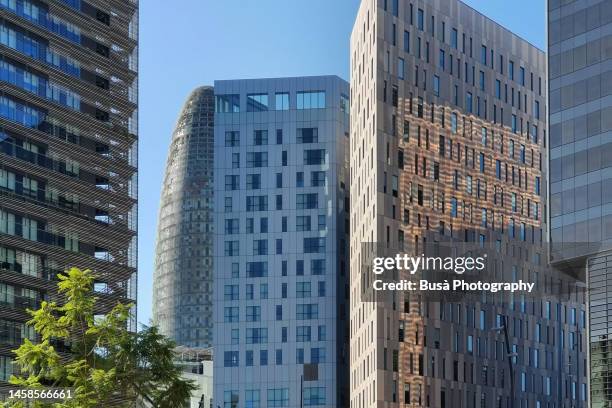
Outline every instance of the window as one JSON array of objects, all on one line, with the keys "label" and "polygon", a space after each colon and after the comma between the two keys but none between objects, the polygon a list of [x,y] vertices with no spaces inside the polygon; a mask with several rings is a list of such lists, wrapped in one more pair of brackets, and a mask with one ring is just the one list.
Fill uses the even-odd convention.
[{"label": "window", "polygon": [[302,91],[297,93],[297,109],[320,109],[325,108],[325,91]]},{"label": "window", "polygon": [[450,117],[451,121],[451,132],[454,134],[458,133],[457,132],[457,114],[454,112],[452,112]]},{"label": "window", "polygon": [[455,49],[459,48],[458,47],[458,30],[455,28],[453,28],[451,32],[451,47]]},{"label": "window", "polygon": [[419,30],[423,31],[424,29],[424,12],[422,9],[418,9],[417,12],[417,26]]},{"label": "window", "polygon": [[237,307],[225,307],[224,310],[224,322],[229,323],[231,323],[238,322],[239,318],[239,308]]},{"label": "window", "polygon": [[326,175],[324,171],[315,171],[311,172],[311,186],[314,187],[321,187],[326,185]]},{"label": "window", "polygon": [[326,341],[326,328],[324,325],[320,325],[319,327],[318,325],[318,335],[317,340],[320,341]]},{"label": "window", "polygon": [[325,253],[325,237],[314,237],[312,238],[304,238],[303,243],[303,249],[304,253]]},{"label": "window", "polygon": [[[289,397],[288,388],[279,388],[277,389],[268,389],[267,394],[267,401],[268,407],[285,407],[289,405]],[[281,350],[277,350],[277,364],[279,364],[278,356],[281,356],[280,360],[280,364],[282,364],[282,354]]]},{"label": "window", "polygon": [[235,147],[239,146],[240,140],[240,135],[239,131],[226,131],[225,134],[225,146],[228,147]]},{"label": "window", "polygon": [[257,322],[261,320],[261,310],[260,306],[247,306],[246,309],[246,321],[249,322]]},{"label": "window", "polygon": [[481,48],[481,64],[485,65],[486,67],[487,63],[487,47],[484,45],[482,45]]},{"label": "window", "polygon": [[[259,408],[260,406],[260,391],[258,390],[246,390],[245,393],[245,407],[250,408]],[[266,353],[266,364],[261,364],[263,365],[267,365],[267,351]],[[264,350],[260,351],[264,353]],[[261,352],[260,355],[261,357]]]},{"label": "window", "polygon": [[247,112],[259,112],[268,110],[268,94],[247,94]]},{"label": "window", "polygon": [[495,82],[495,95],[497,99],[501,99],[501,84],[500,80],[496,79]]},{"label": "window", "polygon": [[435,75],[434,74],[433,81],[433,85],[434,95],[436,96],[440,96],[440,80],[439,76]]},{"label": "window", "polygon": [[222,408],[238,408],[239,398],[239,396],[238,391],[231,390],[233,391],[225,391],[224,394],[224,407]]},{"label": "window", "polygon": [[480,89],[483,91],[485,91],[485,75],[484,71],[480,71],[479,74],[479,81]]},{"label": "window", "polygon": [[325,348],[321,347],[317,347],[319,348],[311,348],[311,363],[314,364],[320,364],[325,363]]},{"label": "window", "polygon": [[403,43],[404,49],[405,52],[408,53],[410,52],[410,34],[408,31],[404,31]]},{"label": "window", "polygon": [[441,49],[439,51],[439,66],[443,71],[445,68],[445,51]]},{"label": "window", "polygon": [[466,103],[465,101],[466,107],[465,105],[466,110],[470,113],[473,113],[473,107],[472,94],[471,92],[467,92],[466,95]]},{"label": "window", "polygon": [[239,298],[239,285],[225,285],[224,288],[224,300],[229,301],[238,300]]},{"label": "window", "polygon": [[253,144],[256,145],[267,145],[268,143],[268,131],[266,130],[255,130],[253,136]]},{"label": "window", "polygon": [[275,104],[276,110],[289,110],[289,93],[285,92],[281,92],[283,93],[276,93],[275,96]]},{"label": "window", "polygon": [[341,111],[347,114],[349,114],[350,105],[348,97],[342,94],[340,96],[340,105]]},{"label": "window", "polygon": [[246,344],[258,344],[267,343],[268,339],[268,328],[246,328]]},{"label": "window", "polygon": [[509,62],[508,71],[509,78],[512,80],[514,80],[514,62],[510,60]]},{"label": "window", "polygon": [[304,400],[304,406],[320,406],[325,405],[325,387],[305,387],[303,396]]},{"label": "window", "polygon": [[239,176],[237,175],[226,175],[225,178],[225,190],[227,191],[231,191],[238,190],[239,188]]},{"label": "window", "polygon": [[224,255],[227,256],[238,256],[239,254],[239,241],[225,241],[224,244]]},{"label": "window", "polygon": [[253,254],[257,256],[258,255],[267,255],[268,251],[268,241],[266,240],[254,240],[253,243]]},{"label": "window", "polygon": [[304,187],[304,173],[302,172],[296,172],[296,187]]},{"label": "window", "polygon": [[318,221],[318,230],[321,231],[325,231],[327,223],[326,222],[326,216],[324,215],[320,215],[317,217]]},{"label": "window", "polygon": [[267,276],[267,262],[247,262],[246,267],[247,277],[251,278],[252,277],[262,277]]},{"label": "window", "polygon": [[240,94],[225,94],[223,95],[215,95],[215,111],[218,113],[236,113],[240,112]]},{"label": "window", "polygon": [[261,175],[259,174],[247,174],[246,179],[246,188],[249,190],[256,190],[261,188]]},{"label": "window", "polygon": [[298,128],[297,130],[296,143],[318,143],[318,128]]},{"label": "window", "polygon": [[306,298],[311,297],[311,283],[309,282],[297,282],[296,285],[296,297],[299,298]]},{"label": "window", "polygon": [[224,366],[227,367],[237,367],[239,364],[239,352],[237,351],[228,351],[224,352]]},{"label": "window", "polygon": [[251,168],[268,167],[268,152],[247,152],[247,168]]},{"label": "window", "polygon": [[318,304],[297,304],[296,311],[296,320],[303,320],[318,319]]},{"label": "window", "polygon": [[231,344],[235,345],[238,344],[239,344],[239,329],[232,329],[231,332]]},{"label": "window", "polygon": [[525,86],[525,69],[524,67],[520,67],[519,70],[519,81],[522,86]]},{"label": "window", "polygon": [[296,231],[310,231],[311,229],[311,217],[309,216],[296,216]]},{"label": "window", "polygon": [[311,340],[311,327],[309,326],[297,326],[296,329],[296,342],[310,342]]},{"label": "window", "polygon": [[325,164],[325,159],[326,153],[325,149],[315,149],[311,150],[304,150],[304,165],[320,165]]},{"label": "window", "polygon": [[263,211],[267,211],[268,207],[268,196],[247,196],[246,205],[246,211],[249,212]]},{"label": "window", "polygon": [[398,58],[397,72],[398,78],[403,80],[405,75],[405,63],[403,58],[399,57]]},{"label": "window", "polygon": [[314,275],[324,275],[325,273],[325,260],[323,259],[312,259],[311,262],[311,274]]},{"label": "window", "polygon": [[296,194],[296,209],[313,209],[318,208],[318,197],[317,193],[311,193],[307,194]]}]

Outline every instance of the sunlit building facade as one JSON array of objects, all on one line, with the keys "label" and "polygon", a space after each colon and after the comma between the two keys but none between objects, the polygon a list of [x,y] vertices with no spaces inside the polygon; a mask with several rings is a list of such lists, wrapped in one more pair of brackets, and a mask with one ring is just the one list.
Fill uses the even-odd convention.
[{"label": "sunlit building facade", "polygon": [[[359,9],[351,37],[351,218],[350,342],[351,407],[551,407],[586,403],[585,352],[579,340],[586,324],[580,296],[565,300],[554,296],[517,304],[484,294],[480,302],[425,302],[418,296],[398,295],[390,306],[362,299],[365,282],[360,270],[369,245],[397,248],[410,247],[417,255],[431,242],[470,242],[477,245],[509,248],[512,241],[539,247],[546,239],[546,60],[545,53],[460,1],[363,0]],[[532,280],[532,271],[518,266],[514,279]],[[510,347],[512,359],[509,367],[506,346]],[[513,259],[500,250],[502,261]],[[510,340],[504,340],[503,325]]]},{"label": "sunlit building facade", "polygon": [[214,218],[214,406],[233,407],[293,407],[310,406],[345,407],[348,403],[348,371],[346,288],[348,273],[348,83],[335,76],[215,81],[216,111],[215,115]]},{"label": "sunlit building facade", "polygon": [[[30,317],[25,308],[36,309],[42,300],[56,300],[57,274],[72,266],[91,269],[96,272],[97,312],[108,311],[118,300],[136,302],[137,237],[138,37],[138,0],[51,0],[39,1],[21,0],[17,1],[0,1],[0,395],[6,389],[12,369],[12,351],[26,338],[37,340],[33,329],[24,324]],[[136,330],[134,314],[129,329]],[[68,351],[59,343],[56,348],[62,352]]]}]

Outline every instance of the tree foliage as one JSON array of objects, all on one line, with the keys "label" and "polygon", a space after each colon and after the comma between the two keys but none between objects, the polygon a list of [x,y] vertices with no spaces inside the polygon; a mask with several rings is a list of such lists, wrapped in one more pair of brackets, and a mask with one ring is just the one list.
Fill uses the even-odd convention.
[{"label": "tree foliage", "polygon": [[[72,389],[72,398],[61,401],[48,402],[38,401],[30,405],[36,408],[64,408],[125,407],[146,406],[158,408],[180,408],[196,387],[192,382],[181,378],[181,370],[173,362],[175,344],[160,333],[156,327],[145,327],[138,334],[127,331],[127,324],[133,305],[119,302],[106,314],[96,315],[96,298],[93,288],[95,277],[92,271],[72,268],[59,276],[58,290],[66,298],[62,304],[43,301],[38,310],[27,310],[32,317],[28,324],[33,326],[40,339],[35,343],[26,338],[15,352],[15,373],[9,381],[17,387],[36,388],[55,387]],[[23,408],[27,405],[23,401],[13,400],[4,404],[8,408]]]}]

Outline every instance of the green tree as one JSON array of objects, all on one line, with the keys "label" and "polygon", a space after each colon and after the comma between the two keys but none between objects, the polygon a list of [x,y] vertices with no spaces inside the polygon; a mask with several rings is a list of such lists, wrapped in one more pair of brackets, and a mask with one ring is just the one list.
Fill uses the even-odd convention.
[{"label": "green tree", "polygon": [[[95,276],[91,271],[73,268],[59,275],[58,290],[66,298],[61,306],[55,302],[43,302],[38,310],[27,310],[33,318],[27,323],[33,326],[40,338],[40,342],[34,343],[27,339],[15,352],[15,374],[9,381],[17,387],[37,388],[50,387],[72,388],[72,398],[51,403],[39,401],[29,405],[38,408],[65,408],[124,407],[146,406],[158,408],[180,408],[196,388],[192,382],[181,378],[181,370],[173,362],[175,344],[159,333],[157,327],[145,327],[138,334],[127,331],[127,324],[133,304],[118,303],[105,315],[96,315],[96,298],[93,288]],[[7,408],[23,408],[26,402],[15,400],[4,403]],[[69,353],[58,351],[57,346],[61,344],[67,345],[70,349]]]}]

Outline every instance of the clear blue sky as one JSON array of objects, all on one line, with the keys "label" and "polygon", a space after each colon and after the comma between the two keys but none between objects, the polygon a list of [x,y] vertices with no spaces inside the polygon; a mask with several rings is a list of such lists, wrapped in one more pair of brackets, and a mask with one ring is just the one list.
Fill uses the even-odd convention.
[{"label": "clear blue sky", "polygon": [[[168,145],[177,115],[186,97],[193,88],[205,84],[212,85],[215,79],[297,76],[334,74],[349,80],[349,37],[360,0],[183,0],[172,2],[161,0],[141,0],[140,24],[140,103],[139,276],[138,320],[146,324],[151,317],[152,277],[158,204]],[[468,0],[466,3],[543,49],[545,42],[545,0]]]}]

